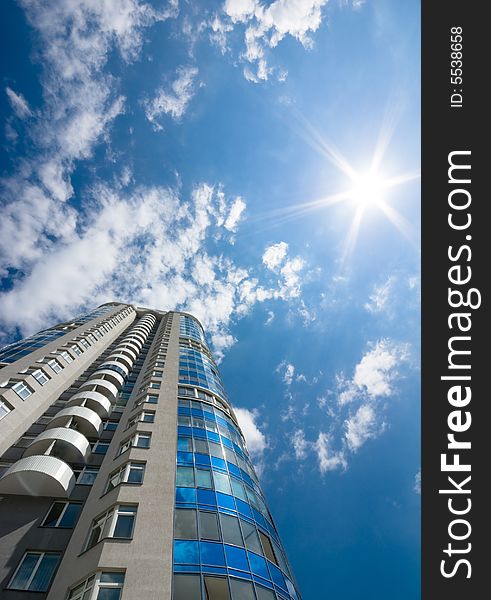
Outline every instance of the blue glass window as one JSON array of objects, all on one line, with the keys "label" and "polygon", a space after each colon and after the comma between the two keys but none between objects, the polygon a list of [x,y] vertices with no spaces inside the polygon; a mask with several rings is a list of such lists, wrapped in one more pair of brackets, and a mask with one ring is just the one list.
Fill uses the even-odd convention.
[{"label": "blue glass window", "polygon": [[199,564],[199,555],[198,542],[194,541],[174,541],[174,562],[184,564]]},{"label": "blue glass window", "polygon": [[257,575],[266,579],[270,578],[265,559],[252,552],[248,552],[248,555],[252,573]]},{"label": "blue glass window", "polygon": [[204,565],[225,566],[225,561],[223,548],[222,544],[218,543],[208,542],[200,542],[201,562]]},{"label": "blue glass window", "polygon": [[229,495],[218,492],[217,493],[217,502],[218,506],[229,509],[230,510],[234,510],[235,512],[235,506],[233,497]]},{"label": "blue glass window", "polygon": [[286,586],[285,581],[281,572],[274,564],[270,563],[269,562],[269,567],[271,574],[273,582],[280,587],[286,590]]},{"label": "blue glass window", "polygon": [[176,490],[176,502],[181,503],[187,503],[196,504],[196,489],[190,488],[179,488],[179,486]]},{"label": "blue glass window", "polygon": [[195,461],[196,465],[206,466],[210,467],[211,465],[210,456],[202,454],[195,454]]},{"label": "blue glass window", "polygon": [[177,447],[178,451],[187,452],[193,451],[192,450],[192,446],[191,441],[193,441],[189,438],[180,436],[181,437],[178,437]]},{"label": "blue glass window", "polygon": [[246,553],[243,549],[238,547],[225,545],[224,547],[226,556],[227,564],[230,568],[246,571],[250,571]]},{"label": "blue glass window", "polygon": [[198,504],[210,505],[211,506],[216,506],[216,497],[214,492],[210,490],[202,489],[198,489],[197,492]]},{"label": "blue glass window", "polygon": [[211,459],[212,464],[213,466],[221,469],[226,470],[226,464],[225,460],[213,456]]},{"label": "blue glass window", "polygon": [[193,453],[191,452],[184,452],[178,451],[177,454],[177,463],[180,464],[189,465],[193,465]]},{"label": "blue glass window", "polygon": [[237,510],[239,513],[247,517],[252,518],[252,512],[250,506],[245,502],[237,498],[236,500]]}]

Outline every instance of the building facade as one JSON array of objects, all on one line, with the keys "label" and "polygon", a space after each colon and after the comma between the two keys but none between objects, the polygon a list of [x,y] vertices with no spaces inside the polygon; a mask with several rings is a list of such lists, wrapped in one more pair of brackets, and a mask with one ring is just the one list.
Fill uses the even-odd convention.
[{"label": "building facade", "polygon": [[0,598],[7,600],[137,600],[300,600],[286,556],[247,451],[246,445],[199,321],[185,313],[161,311],[108,302],[90,313],[53,327],[0,350]]}]

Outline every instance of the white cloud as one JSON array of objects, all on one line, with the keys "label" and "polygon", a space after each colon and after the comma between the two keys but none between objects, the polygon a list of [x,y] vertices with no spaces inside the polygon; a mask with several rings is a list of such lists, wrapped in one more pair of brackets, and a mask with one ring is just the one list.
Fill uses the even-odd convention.
[{"label": "white cloud", "polygon": [[[223,6],[224,17],[234,26],[241,26],[244,30],[245,49],[241,58],[251,64],[244,69],[244,75],[248,80],[256,83],[267,80],[274,69],[268,66],[267,61],[266,51],[276,47],[281,40],[287,36],[297,39],[308,49],[313,45],[310,35],[320,27],[323,16],[322,11],[328,0],[275,0],[268,4],[262,3],[258,0],[226,0]],[[287,72],[281,68],[277,78],[281,81],[285,79]],[[225,45],[220,39],[221,47]]]},{"label": "white cloud", "polygon": [[[297,256],[292,258],[288,257],[288,244],[284,241],[267,246],[263,252],[262,261],[268,270],[278,274],[280,278],[278,281],[280,288],[276,293],[277,297],[288,298],[296,298],[300,296],[301,290],[301,274],[306,265],[305,261],[301,258]],[[303,320],[307,315],[311,321],[311,315],[302,301],[300,309]]]},{"label": "white cloud", "polygon": [[389,396],[392,392],[391,383],[397,375],[396,368],[400,362],[407,359],[407,347],[402,345],[396,345],[387,340],[381,340],[368,352],[356,366],[353,382],[357,387],[366,390],[367,394],[372,397],[383,396]]},{"label": "white cloud", "polygon": [[322,474],[339,469],[347,469],[347,461],[343,451],[333,451],[331,447],[331,440],[330,436],[323,432],[320,432],[316,441],[314,444],[314,449],[317,456],[319,469]]},{"label": "white cloud", "polygon": [[393,290],[396,279],[394,276],[389,276],[387,280],[383,284],[374,287],[374,291],[369,298],[369,302],[365,304],[365,308],[368,312],[377,313],[387,311],[390,300],[390,295]]},{"label": "white cloud", "polygon": [[272,311],[268,311],[268,316],[266,321],[265,322],[266,325],[268,325],[273,321],[275,317],[275,313]]},{"label": "white cloud", "polygon": [[386,399],[395,393],[394,385],[399,375],[398,369],[408,358],[408,347],[404,344],[398,344],[386,338],[375,343],[370,343],[368,349],[353,370],[353,378],[348,378],[342,373],[337,374],[335,380],[335,390],[327,390],[327,395],[317,398],[319,407],[325,410],[329,420],[329,433],[320,433],[315,446],[321,473],[340,468],[347,469],[350,456],[359,451],[366,442],[381,435],[387,427],[386,416],[387,405]]},{"label": "white cloud", "polygon": [[243,22],[249,19],[253,15],[258,3],[256,0],[226,0],[224,4],[223,8],[226,14],[230,17],[233,22]]},{"label": "white cloud", "polygon": [[168,88],[161,87],[157,89],[154,99],[144,101],[145,115],[156,131],[161,131],[163,127],[160,122],[160,118],[164,115],[168,115],[172,118],[177,121],[181,119],[195,93],[196,89],[195,80],[198,74],[198,69],[195,67],[178,67],[176,74],[176,78]]},{"label": "white cloud", "polygon": [[11,88],[7,86],[5,90],[12,108],[19,119],[25,119],[32,116],[32,112],[26,100],[22,94],[14,92]]},{"label": "white cloud", "polygon": [[414,484],[413,489],[415,493],[420,494],[421,494],[421,470],[419,470],[415,475],[414,480]]},{"label": "white cloud", "polygon": [[246,440],[247,446],[253,460],[258,461],[268,446],[266,436],[262,433],[257,424],[258,413],[247,409],[234,407],[234,411],[242,431]]},{"label": "white cloud", "polygon": [[[28,271],[31,262],[38,259],[58,243],[64,243],[78,235],[76,214],[72,208],[63,203],[73,194],[70,178],[78,160],[91,158],[96,146],[105,140],[114,121],[124,110],[125,100],[118,92],[118,81],[104,69],[110,55],[116,50],[124,62],[134,61],[139,55],[145,29],[157,22],[176,14],[177,5],[175,1],[169,2],[167,10],[157,10],[145,2],[137,0],[91,0],[44,2],[20,1],[37,38],[39,50],[37,55],[42,67],[41,85],[43,89],[44,105],[33,114],[30,129],[34,149],[19,165],[17,172],[2,181],[3,218],[0,224],[0,273],[8,267]],[[18,113],[27,116],[29,107],[23,98],[11,90],[8,97]]]},{"label": "white cloud", "polygon": [[246,208],[246,204],[241,197],[237,197],[232,204],[228,215],[224,223],[225,229],[232,232],[236,232],[240,220],[243,212]]},{"label": "white cloud", "polygon": [[292,384],[295,372],[295,368],[293,364],[282,361],[278,366],[276,370],[277,372],[282,373],[282,379],[284,383],[288,386]]},{"label": "white cloud", "polygon": [[265,250],[262,257],[262,261],[268,269],[275,271],[280,265],[284,260],[287,254],[288,248],[288,244],[284,242],[279,242],[279,243],[268,246]]},{"label": "white cloud", "polygon": [[374,407],[369,404],[364,404],[358,408],[356,412],[350,418],[345,421],[345,435],[349,449],[354,453],[369,439],[377,437],[384,430],[384,424],[378,423],[377,415]]},{"label": "white cloud", "polygon": [[292,444],[294,449],[295,455],[296,460],[304,460],[307,456],[307,451],[309,447],[309,443],[305,440],[305,434],[303,430],[299,429],[294,432],[292,440]]}]

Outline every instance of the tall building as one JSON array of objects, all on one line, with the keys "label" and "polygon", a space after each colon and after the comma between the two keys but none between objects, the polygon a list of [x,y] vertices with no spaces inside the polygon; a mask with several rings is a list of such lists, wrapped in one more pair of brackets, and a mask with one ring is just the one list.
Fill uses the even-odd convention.
[{"label": "tall building", "polygon": [[199,322],[189,314],[148,309],[110,302],[88,314],[50,328],[0,350],[0,598],[7,600],[206,600],[262,600],[299,599],[288,562],[247,451],[246,445]]}]

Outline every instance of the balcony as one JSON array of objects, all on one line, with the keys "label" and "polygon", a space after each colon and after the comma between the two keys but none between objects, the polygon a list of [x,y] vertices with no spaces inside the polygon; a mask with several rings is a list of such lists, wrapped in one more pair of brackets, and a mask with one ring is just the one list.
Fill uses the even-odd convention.
[{"label": "balcony", "polygon": [[115,385],[109,381],[104,379],[95,378],[91,378],[80,386],[80,392],[85,391],[83,390],[98,392],[102,394],[111,401],[114,401],[119,391]]},{"label": "balcony", "polygon": [[92,438],[98,438],[102,430],[102,421],[99,415],[94,411],[87,407],[73,405],[60,411],[52,418],[47,427],[49,429],[60,427],[66,427],[72,421],[72,427],[87,437]]},{"label": "balcony", "polygon": [[41,456],[37,455],[22,458],[11,466],[3,475],[0,481],[0,494],[11,494],[35,496],[62,497],[68,497],[75,484],[75,476],[68,464],[55,457],[47,455]]},{"label": "balcony", "polygon": [[75,394],[69,399],[66,406],[68,407],[73,406],[84,406],[94,411],[102,418],[107,418],[109,415],[112,407],[110,400],[104,395],[96,391],[83,391]]},{"label": "balcony", "polygon": [[107,382],[109,382],[116,386],[119,391],[124,385],[125,380],[125,376],[122,375],[114,370],[101,368],[93,373],[92,378],[100,378]]},{"label": "balcony", "polygon": [[61,427],[57,427],[48,429],[38,435],[24,453],[24,457],[48,453],[56,456],[64,461],[69,462],[81,463],[85,462],[91,451],[89,442],[83,434],[73,429]]}]

